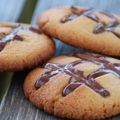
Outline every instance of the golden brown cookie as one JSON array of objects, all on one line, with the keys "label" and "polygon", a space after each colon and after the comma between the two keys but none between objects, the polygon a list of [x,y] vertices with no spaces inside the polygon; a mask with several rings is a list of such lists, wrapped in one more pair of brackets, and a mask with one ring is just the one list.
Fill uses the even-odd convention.
[{"label": "golden brown cookie", "polygon": [[62,8],[55,8],[42,13],[39,18],[38,21],[38,25],[42,28],[45,33],[53,37],[57,38],[66,43],[75,47],[86,49],[101,53],[108,55],[115,56],[120,56],[120,16],[114,14],[106,11],[97,11],[93,9],[89,9],[78,7],[66,7]]},{"label": "golden brown cookie", "polygon": [[96,54],[88,53],[76,53],[71,56],[62,56],[51,59],[43,68],[37,68],[30,73],[29,74],[26,78],[24,84],[24,89],[25,95],[33,104],[47,112],[63,118],[75,119],[82,120],[86,120],[101,119],[109,117],[116,115],[120,113],[120,60]]},{"label": "golden brown cookie", "polygon": [[40,30],[29,25],[22,24],[16,23],[0,23],[0,72],[3,71],[17,71],[32,67],[43,63],[47,60],[52,56],[54,55],[55,50],[55,46],[53,41],[47,36],[40,31]]}]

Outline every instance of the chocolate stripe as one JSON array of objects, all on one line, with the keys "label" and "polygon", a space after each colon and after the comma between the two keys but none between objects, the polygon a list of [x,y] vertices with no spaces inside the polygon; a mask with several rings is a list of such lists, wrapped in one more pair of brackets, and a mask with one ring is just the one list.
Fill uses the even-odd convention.
[{"label": "chocolate stripe", "polygon": [[20,36],[16,34],[18,33],[21,28],[22,30],[22,26],[19,24],[17,27],[13,28],[12,32],[11,33],[6,35],[0,39],[0,51],[2,51],[8,42],[16,40],[22,41],[24,39]]},{"label": "chocolate stripe", "polygon": [[100,33],[105,32],[103,31],[108,31],[113,33],[116,37],[120,38],[120,33],[116,31],[116,28],[120,25],[116,18],[113,14],[106,11],[103,11],[97,12],[103,14],[111,18],[113,20],[108,24],[107,25],[100,20],[94,13],[95,11],[92,9],[86,9],[81,12],[79,9],[80,8],[75,7],[71,7],[72,14],[69,16],[67,16],[61,19],[61,22],[64,23],[68,22],[69,21],[73,20],[82,15],[83,15],[96,22],[97,24],[95,28],[93,29],[93,33],[97,34]]},{"label": "chocolate stripe", "polygon": [[25,26],[21,24],[19,24],[15,27],[11,27],[13,26],[9,27],[13,30],[9,33],[10,34],[4,35],[3,36],[0,40],[0,51],[2,51],[8,42],[9,43],[11,41],[18,40],[19,41],[23,41],[23,38],[19,35],[18,34],[19,31],[22,30],[28,30],[29,32],[29,30],[35,33],[40,34],[41,34],[41,31],[39,29],[32,27],[25,27],[27,26],[23,27]]},{"label": "chocolate stripe", "polygon": [[[110,95],[109,91],[108,91],[98,83],[95,80],[95,78],[99,77],[108,73],[111,73],[117,77],[120,78],[120,70],[118,69],[120,66],[120,64],[118,63],[112,63],[106,60],[104,56],[97,55],[89,53],[77,53],[73,54],[73,56],[77,57],[83,60],[78,60],[71,63],[65,65],[55,64],[49,63],[45,65],[45,68],[51,69],[49,71],[44,73],[36,82],[35,85],[36,89],[38,89],[43,85],[50,80],[50,78],[57,74],[59,74],[61,73],[69,75],[70,77],[69,83],[67,84],[63,90],[62,95],[65,96],[77,88],[81,85],[84,84],[93,90],[97,93],[104,97],[106,97]],[[75,66],[84,62],[91,62],[100,66],[100,69],[93,72],[86,77],[83,75],[84,71],[77,70],[74,66]],[[74,82],[70,79],[73,78],[76,80]]]}]

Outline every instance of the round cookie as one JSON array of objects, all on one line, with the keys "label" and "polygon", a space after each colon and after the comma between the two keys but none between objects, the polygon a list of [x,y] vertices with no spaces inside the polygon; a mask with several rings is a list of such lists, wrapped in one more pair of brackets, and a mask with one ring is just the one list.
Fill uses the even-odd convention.
[{"label": "round cookie", "polygon": [[64,118],[83,120],[103,119],[109,117],[116,115],[120,113],[120,60],[119,60],[112,58],[90,53],[76,53],[71,56],[64,56],[56,57],[52,59],[42,68],[37,68],[28,74],[28,75],[25,80],[24,85],[24,92],[26,97],[36,106],[51,114]]},{"label": "round cookie", "polygon": [[47,36],[40,31],[40,30],[29,25],[22,24],[16,23],[0,23],[0,72],[7,71],[17,71],[33,67],[39,64],[41,64],[45,62],[47,60],[54,55],[55,50],[55,46],[53,41]]},{"label": "round cookie", "polygon": [[78,7],[65,7],[63,8],[55,8],[42,13],[38,19],[38,25],[42,28],[45,33],[53,37],[57,38],[66,43],[75,47],[91,50],[96,52],[101,53],[108,55],[115,56],[120,56],[120,18],[119,16],[109,12],[105,11],[96,11],[93,9],[89,9]]}]

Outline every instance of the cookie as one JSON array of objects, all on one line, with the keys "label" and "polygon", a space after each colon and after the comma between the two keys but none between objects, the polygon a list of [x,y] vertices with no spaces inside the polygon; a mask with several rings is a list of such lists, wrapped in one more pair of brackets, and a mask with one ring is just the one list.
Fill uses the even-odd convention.
[{"label": "cookie", "polygon": [[0,72],[5,71],[17,71],[22,70],[36,66],[36,65],[44,63],[44,62],[54,55],[55,50],[55,46],[53,41],[49,37],[44,34],[37,28],[31,27],[33,26],[23,24],[15,23],[0,23]]},{"label": "cookie", "polygon": [[60,56],[52,59],[46,64],[45,64],[43,68],[37,68],[30,72],[26,78],[24,84],[24,92],[26,97],[36,106],[51,114],[64,118],[83,120],[103,119],[109,117],[116,115],[120,113],[120,60],[104,56],[98,54],[86,53],[82,53],[78,52],[80,53],[75,53],[69,56]]},{"label": "cookie", "polygon": [[38,19],[38,25],[42,28],[45,33],[49,35],[59,39],[65,43],[79,48],[90,50],[100,53],[113,56],[120,56],[120,16],[114,14],[106,11],[95,11],[97,10],[91,8],[71,7],[62,8],[55,8],[42,13]]}]

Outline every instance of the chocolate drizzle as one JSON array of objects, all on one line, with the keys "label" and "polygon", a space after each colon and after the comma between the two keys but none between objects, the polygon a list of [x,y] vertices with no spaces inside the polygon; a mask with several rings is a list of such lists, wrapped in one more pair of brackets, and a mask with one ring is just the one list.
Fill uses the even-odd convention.
[{"label": "chocolate drizzle", "polygon": [[[50,70],[41,75],[41,77],[36,81],[35,85],[36,89],[38,89],[43,85],[50,80],[50,78],[60,73],[65,74],[70,76],[69,82],[65,87],[63,90],[63,91],[62,95],[65,96],[67,95],[80,86],[84,84],[93,90],[97,93],[104,97],[106,97],[110,95],[109,91],[108,91],[104,88],[98,83],[94,79],[100,76],[104,75],[108,73],[112,73],[113,74],[119,78],[120,78],[120,63],[112,63],[107,60],[106,60],[104,56],[97,55],[89,53],[76,53],[72,55],[79,58],[82,60],[78,60],[68,64],[64,65],[49,63],[45,65],[45,68]],[[100,66],[100,69],[99,69],[94,72],[93,72],[86,77],[83,75],[84,71],[79,71],[81,70],[75,69],[76,64],[77,65],[82,63],[84,62],[91,62]],[[76,81],[72,81],[72,78],[76,79],[74,80]]]},{"label": "chocolate drizzle", "polygon": [[29,30],[35,33],[40,34],[43,32],[41,30],[34,27],[30,27]]},{"label": "chocolate drizzle", "polygon": [[25,27],[21,24],[16,25],[18,26],[13,27],[11,26],[12,31],[8,34],[4,34],[4,32],[1,39],[0,37],[0,51],[2,51],[8,42],[9,43],[11,41],[18,40],[19,41],[23,41],[23,37],[19,35],[18,36],[18,32],[21,30],[29,30],[38,34],[42,33],[37,29],[33,27]]},{"label": "chocolate drizzle", "polygon": [[17,40],[22,41],[23,39],[21,36],[17,35],[18,32],[21,28],[22,30],[20,23],[17,27],[13,27],[13,29],[11,33],[3,36],[0,40],[0,51],[3,50],[7,43],[11,41]]},{"label": "chocolate drizzle", "polygon": [[93,30],[93,34],[94,33],[96,34],[101,33],[105,31],[108,31],[113,33],[116,37],[120,38],[120,33],[116,31],[116,27],[117,28],[119,27],[120,29],[120,24],[117,19],[116,16],[109,12],[105,11],[103,11],[99,12],[99,13],[104,15],[112,19],[112,21],[108,24],[106,24],[100,20],[97,16],[96,14],[95,16],[95,11],[92,9],[88,9],[80,10],[79,8],[75,7],[72,6],[71,9],[72,13],[70,14],[72,15],[66,16],[63,18],[61,20],[62,23],[65,23],[72,20],[76,19],[78,17],[83,15],[84,16],[85,16],[94,21],[98,24],[96,26]]}]

